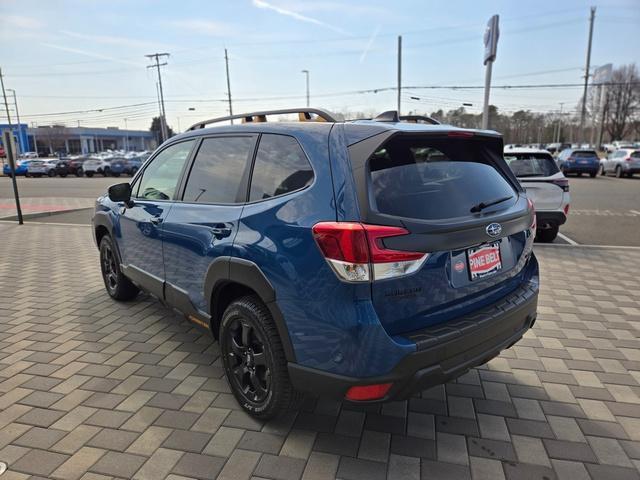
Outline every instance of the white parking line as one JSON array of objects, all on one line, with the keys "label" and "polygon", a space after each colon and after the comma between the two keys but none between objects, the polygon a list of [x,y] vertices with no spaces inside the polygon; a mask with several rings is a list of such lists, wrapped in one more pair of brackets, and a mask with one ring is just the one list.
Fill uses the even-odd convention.
[{"label": "white parking line", "polygon": [[567,236],[561,233],[558,233],[558,237],[559,237],[571,245],[577,246],[579,243],[573,240]]},{"label": "white parking line", "polygon": [[636,215],[640,215],[640,211],[632,210],[628,210],[632,213]]}]

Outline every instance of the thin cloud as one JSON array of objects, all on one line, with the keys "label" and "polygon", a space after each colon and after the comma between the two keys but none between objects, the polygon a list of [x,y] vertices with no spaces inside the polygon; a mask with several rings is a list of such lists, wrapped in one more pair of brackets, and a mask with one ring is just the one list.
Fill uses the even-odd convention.
[{"label": "thin cloud", "polygon": [[143,66],[142,62],[135,62],[117,58],[89,51],[65,46],[56,44],[48,43],[41,43],[43,46],[54,49],[66,52],[73,53],[89,57],[113,62],[128,65],[139,67]]},{"label": "thin cloud", "polygon": [[41,21],[33,17],[24,16],[20,15],[3,15],[1,20],[5,27],[10,26],[26,29],[35,29],[44,27],[44,23]]},{"label": "thin cloud", "polygon": [[332,25],[314,18],[303,15],[296,12],[273,5],[263,0],[252,0],[253,5],[258,8],[273,11],[281,15],[290,17],[300,21],[313,24],[333,31],[345,35],[351,36],[352,34],[349,32],[336,26]]},{"label": "thin cloud", "polygon": [[161,48],[166,48],[156,42],[149,42],[125,37],[104,35],[94,35],[81,33],[68,30],[61,30],[60,33],[73,38],[102,44],[123,46],[129,48],[150,48],[154,49]]},{"label": "thin cloud", "polygon": [[209,20],[193,19],[186,19],[182,20],[177,20],[169,22],[169,25],[190,31],[205,35],[214,36],[227,36],[232,34],[233,30],[226,24],[219,22]]},{"label": "thin cloud", "polygon": [[362,53],[359,60],[359,63],[363,63],[374,42],[376,39],[382,27],[378,26],[374,31],[370,37],[365,48]]}]

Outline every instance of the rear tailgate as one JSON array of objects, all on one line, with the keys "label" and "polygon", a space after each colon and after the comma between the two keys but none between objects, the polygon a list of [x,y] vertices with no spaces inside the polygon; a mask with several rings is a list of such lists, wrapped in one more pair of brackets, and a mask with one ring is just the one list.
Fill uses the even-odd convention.
[{"label": "rear tailgate", "polygon": [[564,191],[564,176],[559,170],[552,156],[547,153],[510,151],[506,150],[504,156],[507,163],[522,185],[526,189],[527,195],[534,203],[537,210],[559,210],[562,206]]},{"label": "rear tailgate", "polygon": [[429,253],[426,259],[415,273],[380,279],[372,281],[372,300],[380,321],[391,335],[403,334],[458,317],[497,300],[516,288],[520,282],[519,276],[531,250],[532,237],[529,228],[533,220],[526,196],[502,157],[502,142],[500,138],[464,132],[442,133],[433,134],[396,134],[376,145],[374,140],[363,141],[349,148],[358,190],[362,221],[368,224],[398,226],[406,229],[408,234],[380,239],[380,246],[389,249]]}]

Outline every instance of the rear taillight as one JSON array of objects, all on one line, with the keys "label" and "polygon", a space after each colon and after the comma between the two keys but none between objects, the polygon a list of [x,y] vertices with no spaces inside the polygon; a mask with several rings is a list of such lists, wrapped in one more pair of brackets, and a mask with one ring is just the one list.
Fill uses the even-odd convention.
[{"label": "rear taillight", "polygon": [[565,215],[568,215],[570,206],[568,203],[564,208],[563,210],[564,210]]},{"label": "rear taillight", "polygon": [[560,187],[564,192],[568,192],[569,190],[569,183],[568,179],[564,178],[560,179],[557,179],[550,182]]},{"label": "rear taillight", "polygon": [[532,217],[532,222],[530,226],[530,230],[532,231],[532,235],[535,235],[537,226],[536,215],[535,208],[532,200],[528,198],[527,200],[528,204],[528,209]]},{"label": "rear taillight", "polygon": [[630,156],[626,158],[625,157],[625,161],[630,162],[633,160],[635,160]]},{"label": "rear taillight", "polygon": [[343,280],[353,282],[364,282],[407,275],[416,271],[428,257],[428,253],[395,250],[386,248],[383,243],[383,238],[405,235],[409,233],[405,228],[386,226],[370,225],[354,222],[321,222],[313,226],[313,235],[322,253],[337,275]]}]

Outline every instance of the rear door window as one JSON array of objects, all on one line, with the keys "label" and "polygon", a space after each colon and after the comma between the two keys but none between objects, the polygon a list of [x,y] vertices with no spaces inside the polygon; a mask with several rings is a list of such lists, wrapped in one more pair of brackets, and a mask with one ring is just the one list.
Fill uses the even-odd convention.
[{"label": "rear door window", "polygon": [[204,139],[195,157],[186,186],[183,198],[184,202],[207,203],[220,203],[227,204],[241,202],[246,199],[246,179],[245,174],[254,150],[255,136],[237,136],[235,137],[212,137]]},{"label": "rear door window", "polygon": [[374,209],[383,214],[418,219],[437,220],[471,215],[471,208],[480,203],[500,201],[494,208],[508,207],[516,201],[517,193],[515,189],[497,168],[490,154],[479,141],[455,139],[423,141],[415,140],[393,139],[381,147],[369,158],[369,165]]},{"label": "rear door window", "polygon": [[551,155],[542,153],[505,153],[505,160],[513,172],[518,177],[545,177],[553,175],[559,171],[557,166]]},{"label": "rear door window", "polygon": [[575,151],[572,156],[576,157],[577,158],[598,158],[598,157],[595,151]]},{"label": "rear door window", "polygon": [[290,193],[303,188],[312,183],[313,177],[313,170],[302,149],[295,138],[285,135],[263,134],[261,138],[257,153],[251,181],[250,201],[256,201]]}]

